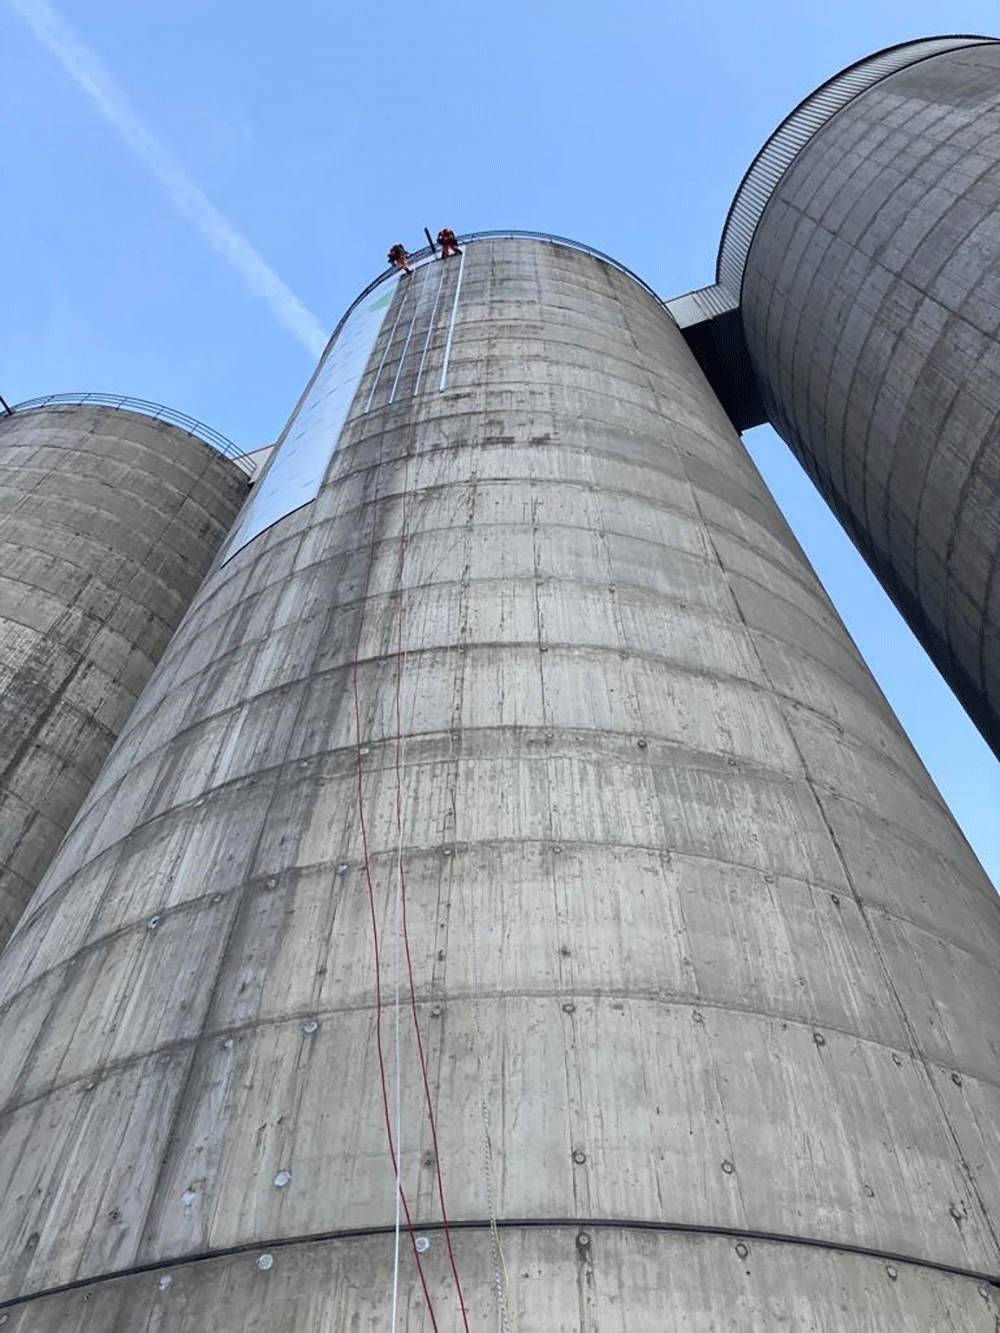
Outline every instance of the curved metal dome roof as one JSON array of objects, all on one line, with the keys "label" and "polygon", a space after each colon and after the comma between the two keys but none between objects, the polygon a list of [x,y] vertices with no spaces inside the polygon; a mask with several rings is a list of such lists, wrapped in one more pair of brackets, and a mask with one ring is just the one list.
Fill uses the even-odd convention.
[{"label": "curved metal dome roof", "polygon": [[737,191],[724,225],[716,269],[716,282],[736,297],[740,295],[746,261],[757,226],[776,186],[796,156],[817,131],[854,98],[888,76],[915,63],[942,53],[971,46],[996,43],[998,39],[972,35],[951,35],[916,40],[891,47],[867,57],[835,75],[801,102],[771,135],[750,166]]}]

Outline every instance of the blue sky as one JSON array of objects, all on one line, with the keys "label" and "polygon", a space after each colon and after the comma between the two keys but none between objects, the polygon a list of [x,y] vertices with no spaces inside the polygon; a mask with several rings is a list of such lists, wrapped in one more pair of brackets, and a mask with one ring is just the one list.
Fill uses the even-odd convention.
[{"label": "blue sky", "polygon": [[[327,330],[382,265],[389,241],[419,245],[423,229],[529,228],[569,235],[613,254],[666,297],[712,281],[719,234],[735,188],[761,143],[799,100],[834,72],[881,47],[940,32],[996,33],[1000,28],[994,3],[817,5],[772,0],[767,6],[634,0],[611,6],[552,0],[401,8],[311,0],[248,7],[223,0],[75,0],[60,11],[105,63],[169,161],[202,190],[206,206],[244,237],[303,309],[305,324],[249,291],[246,273],[225,260],[192,219],[202,205],[188,198],[184,215],[32,31],[24,15],[42,0],[0,0],[0,124],[4,129],[3,288],[0,303],[0,392],[10,403],[53,391],[98,390],[149,398],[198,417],[249,449],[271,440],[282,426],[311,370],[308,318]],[[767,427],[745,440],[881,684],[994,882],[1000,881],[1000,768],[783,445]]]}]

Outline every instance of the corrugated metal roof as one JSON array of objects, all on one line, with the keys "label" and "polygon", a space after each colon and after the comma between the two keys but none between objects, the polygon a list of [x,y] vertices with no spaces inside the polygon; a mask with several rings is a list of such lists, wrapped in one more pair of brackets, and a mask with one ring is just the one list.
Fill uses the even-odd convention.
[{"label": "corrugated metal roof", "polygon": [[855,97],[889,75],[920,61],[943,52],[981,44],[995,44],[997,39],[970,35],[953,35],[919,40],[886,49],[852,66],[835,76],[803,101],[777,129],[754,160],[739,187],[724,226],[717,264],[717,283],[739,298],[747,256],[762,214],[777,184],[800,151],[816,132]]},{"label": "corrugated metal roof", "polygon": [[681,329],[701,323],[714,317],[725,314],[738,308],[738,299],[720,285],[712,285],[669,299],[665,303],[667,309]]}]

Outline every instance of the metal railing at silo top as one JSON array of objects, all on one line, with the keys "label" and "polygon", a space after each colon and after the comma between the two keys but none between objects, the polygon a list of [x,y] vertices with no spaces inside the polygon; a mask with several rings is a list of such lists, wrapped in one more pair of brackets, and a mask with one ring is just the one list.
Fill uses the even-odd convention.
[{"label": "metal railing at silo top", "polygon": [[95,392],[82,393],[62,393],[33,398],[13,405],[9,410],[10,416],[25,411],[50,407],[91,404],[116,409],[132,411],[155,420],[161,420],[177,426],[206,443],[232,461],[250,476],[256,471],[256,464],[248,458],[247,451],[242,450],[225,436],[204,423],[166,406],[138,398]]},{"label": "metal railing at silo top", "polygon": [[[613,257],[591,246],[557,234],[530,230],[508,229],[498,229],[462,233],[455,238],[460,244],[493,239],[524,239],[541,241],[583,252],[607,264],[625,274],[640,286],[663,308],[667,310],[667,302],[633,271]],[[359,304],[381,284],[400,272],[393,265],[379,274],[355,299],[347,309],[332,333],[328,347],[333,343],[355,307]],[[425,246],[408,253],[410,260],[415,263],[429,258],[436,253],[436,246]]]}]

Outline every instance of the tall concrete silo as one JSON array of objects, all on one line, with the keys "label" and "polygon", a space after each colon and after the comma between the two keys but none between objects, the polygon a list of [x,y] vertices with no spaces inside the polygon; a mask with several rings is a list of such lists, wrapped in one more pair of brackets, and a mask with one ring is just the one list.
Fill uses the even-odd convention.
[{"label": "tall concrete silo", "polygon": [[668,312],[636,278],[580,246],[514,233],[465,241],[464,255],[381,280],[354,305],[301,402],[251,504],[175,635],[0,965],[0,1293],[9,1332],[381,1329],[432,1330],[891,1330],[993,1333],[998,1318],[997,959],[999,902],[855,649]]},{"label": "tall concrete silo", "polygon": [[798,107],[764,147],[736,196],[720,250],[719,281],[740,295],[743,328],[766,415],[791,446],[994,751],[1000,752],[1000,43],[985,38],[936,38],[881,52],[835,77]]},{"label": "tall concrete silo", "polygon": [[248,476],[235,463],[189,430],[143,412],[92,401],[41,400],[0,416],[0,919],[0,950],[5,944],[247,495]]}]

